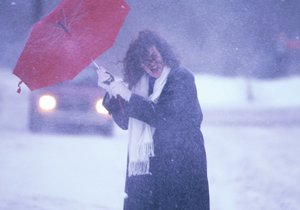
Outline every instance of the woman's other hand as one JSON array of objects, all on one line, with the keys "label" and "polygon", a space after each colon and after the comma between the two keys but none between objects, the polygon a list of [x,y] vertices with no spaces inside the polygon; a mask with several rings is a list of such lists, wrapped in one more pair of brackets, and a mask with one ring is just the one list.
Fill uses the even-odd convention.
[{"label": "woman's other hand", "polygon": [[115,81],[110,84],[109,89],[110,94],[115,97],[119,96],[126,100],[127,101],[129,101],[132,94],[131,92],[124,83],[124,82],[120,80],[121,81]]}]

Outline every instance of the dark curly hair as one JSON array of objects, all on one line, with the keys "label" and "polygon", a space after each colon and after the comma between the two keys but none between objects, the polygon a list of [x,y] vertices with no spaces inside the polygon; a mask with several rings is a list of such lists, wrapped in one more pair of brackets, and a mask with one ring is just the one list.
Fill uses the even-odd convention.
[{"label": "dark curly hair", "polygon": [[128,83],[130,89],[136,84],[144,73],[145,72],[141,66],[142,62],[147,58],[148,54],[148,49],[154,46],[160,53],[165,64],[171,68],[177,68],[180,64],[179,60],[176,57],[170,45],[156,33],[150,30],[141,31],[136,39],[132,41],[126,53],[126,55],[123,61],[123,67],[124,81]]}]

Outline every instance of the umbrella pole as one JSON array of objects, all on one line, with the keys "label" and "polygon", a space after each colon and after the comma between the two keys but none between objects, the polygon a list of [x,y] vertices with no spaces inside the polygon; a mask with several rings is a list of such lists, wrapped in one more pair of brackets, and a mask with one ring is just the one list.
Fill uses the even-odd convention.
[{"label": "umbrella pole", "polygon": [[100,69],[99,65],[93,60],[92,63],[93,61],[94,66],[98,69]]}]

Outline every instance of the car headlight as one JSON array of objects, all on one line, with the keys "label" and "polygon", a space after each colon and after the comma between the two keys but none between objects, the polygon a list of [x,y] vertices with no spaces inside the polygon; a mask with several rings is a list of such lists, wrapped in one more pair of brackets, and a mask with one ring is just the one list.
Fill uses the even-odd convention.
[{"label": "car headlight", "polygon": [[40,97],[38,103],[40,109],[44,111],[50,111],[55,109],[57,104],[55,97],[50,95],[44,95]]},{"label": "car headlight", "polygon": [[109,114],[105,107],[102,105],[103,101],[103,99],[98,99],[100,100],[97,100],[95,107],[97,112],[100,114],[108,115]]}]

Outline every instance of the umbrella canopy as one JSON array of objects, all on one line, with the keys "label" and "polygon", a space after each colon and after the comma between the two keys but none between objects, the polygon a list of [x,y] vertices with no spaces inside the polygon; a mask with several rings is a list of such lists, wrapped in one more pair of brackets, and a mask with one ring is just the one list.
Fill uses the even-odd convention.
[{"label": "umbrella canopy", "polygon": [[72,79],[98,56],[112,46],[125,19],[129,11],[129,7],[124,0],[63,0],[51,13],[33,26],[31,33],[19,58],[13,72],[17,76],[32,90],[56,84],[57,83]]}]

